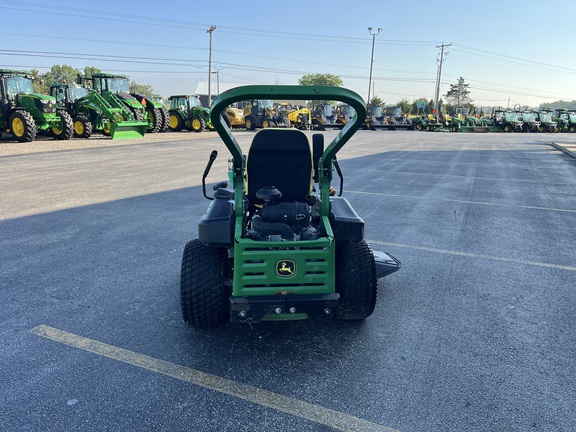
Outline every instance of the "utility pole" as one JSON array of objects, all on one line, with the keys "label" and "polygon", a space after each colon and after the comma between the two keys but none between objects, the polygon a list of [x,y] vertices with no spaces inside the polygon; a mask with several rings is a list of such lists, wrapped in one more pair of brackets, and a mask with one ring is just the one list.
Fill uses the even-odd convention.
[{"label": "utility pole", "polygon": [[212,102],[211,91],[211,79],[212,71],[211,73],[212,63],[212,34],[215,29],[216,31],[216,27],[215,25],[211,25],[209,29],[205,32],[209,33],[210,37],[209,54],[209,66],[208,87],[208,107],[210,107]]},{"label": "utility pole", "polygon": [[372,84],[372,71],[374,59],[374,54],[375,38],[382,30],[382,28],[378,28],[377,33],[372,33],[372,27],[368,27],[368,29],[369,33],[373,36],[372,47],[371,61],[370,68],[369,85],[367,103],[368,105],[370,102],[370,95]]},{"label": "utility pole", "polygon": [[441,52],[437,60],[438,67],[436,84],[436,88],[434,102],[434,109],[438,114],[440,86],[441,79],[442,65],[445,58],[449,53],[444,54],[444,48],[453,45],[451,44],[443,44],[435,48],[441,48]]}]

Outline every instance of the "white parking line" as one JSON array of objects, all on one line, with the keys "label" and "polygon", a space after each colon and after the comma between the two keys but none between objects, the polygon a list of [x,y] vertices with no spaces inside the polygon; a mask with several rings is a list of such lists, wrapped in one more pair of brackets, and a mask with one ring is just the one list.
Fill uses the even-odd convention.
[{"label": "white parking line", "polygon": [[327,426],[336,430],[346,432],[398,432],[397,430],[336,411],[269,391],[182,366],[80,336],[45,325],[39,325],[29,331],[37,335],[72,347],[158,373],[195,385],[239,398],[260,405]]},{"label": "white parking line", "polygon": [[348,190],[345,193],[372,195],[394,197],[399,198],[422,199],[429,199],[439,201],[453,202],[467,204],[490,206],[494,206],[516,208],[530,209],[534,210],[551,211],[572,213],[576,213],[576,210],[570,209],[553,208],[521,205],[514,205],[499,203],[486,202],[450,199],[434,197],[397,194],[390,194],[378,192],[352,191]]},{"label": "white parking line", "polygon": [[405,244],[379,241],[375,240],[366,240],[370,244],[376,244],[391,247],[407,248],[416,250],[453,255],[457,256],[488,260],[514,263],[517,264],[526,265],[549,268],[570,271],[576,271],[576,267],[550,263],[540,262],[510,258],[506,258],[488,255],[463,252],[427,247],[422,246]]}]

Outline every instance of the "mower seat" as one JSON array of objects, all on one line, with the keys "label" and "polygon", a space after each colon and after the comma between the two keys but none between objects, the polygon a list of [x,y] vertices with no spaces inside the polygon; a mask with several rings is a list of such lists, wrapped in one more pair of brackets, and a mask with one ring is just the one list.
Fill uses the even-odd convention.
[{"label": "mower seat", "polygon": [[246,193],[252,204],[257,205],[263,204],[262,200],[256,197],[256,193],[262,188],[269,187],[274,187],[282,193],[281,202],[305,202],[311,193],[313,170],[312,157],[308,139],[302,131],[295,129],[262,129],[255,134],[247,157],[246,174],[247,181]]}]

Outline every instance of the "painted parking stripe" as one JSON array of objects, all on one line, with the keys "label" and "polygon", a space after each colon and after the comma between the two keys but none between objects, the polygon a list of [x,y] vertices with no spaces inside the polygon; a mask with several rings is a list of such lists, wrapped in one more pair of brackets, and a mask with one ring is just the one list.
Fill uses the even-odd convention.
[{"label": "painted parking stripe", "polygon": [[576,271],[576,267],[564,265],[542,262],[500,257],[488,255],[463,252],[434,248],[422,246],[405,244],[379,241],[375,240],[366,240],[370,244],[376,244],[384,246],[393,247],[405,248],[430,252],[446,254],[479,259],[514,263],[517,264],[541,267],[563,270],[570,271]]},{"label": "painted parking stripe", "polygon": [[45,325],[39,325],[29,331],[37,335],[72,347],[158,373],[195,385],[229,395],[263,406],[330,427],[336,430],[346,432],[398,432],[397,430],[336,411],[276,393],[234,381],[141,354],[77,335]]},{"label": "painted parking stripe", "polygon": [[455,202],[457,203],[477,205],[494,206],[514,208],[519,208],[536,210],[551,211],[572,213],[576,213],[576,210],[570,209],[553,208],[534,206],[518,205],[514,205],[502,203],[498,203],[477,201],[459,200],[434,197],[397,194],[390,194],[378,192],[352,191],[345,191],[348,193],[356,194],[373,195],[391,197],[399,198],[422,199],[431,199],[437,201]]}]

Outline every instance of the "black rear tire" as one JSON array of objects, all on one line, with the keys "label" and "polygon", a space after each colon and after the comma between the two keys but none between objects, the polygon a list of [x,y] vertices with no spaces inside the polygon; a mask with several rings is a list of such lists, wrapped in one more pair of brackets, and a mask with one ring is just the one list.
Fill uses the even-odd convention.
[{"label": "black rear tire", "polygon": [[336,254],[336,290],[340,295],[340,304],[337,316],[338,320],[363,320],[372,314],[376,305],[377,291],[377,281],[374,257],[371,248],[364,239],[359,242],[338,244]]},{"label": "black rear tire", "polygon": [[165,107],[160,108],[160,113],[162,120],[162,125],[159,132],[163,132],[168,130],[170,121],[170,115],[168,111]]},{"label": "black rear tire", "polygon": [[147,106],[145,110],[146,114],[146,120],[149,124],[147,131],[149,133],[155,133],[159,132],[162,125],[162,120],[161,116],[160,111],[152,106]]},{"label": "black rear tire", "polygon": [[226,248],[210,247],[204,245],[196,238],[185,245],[181,268],[180,295],[183,320],[194,327],[204,328],[216,326],[229,320],[229,307],[225,283],[227,254]]}]

